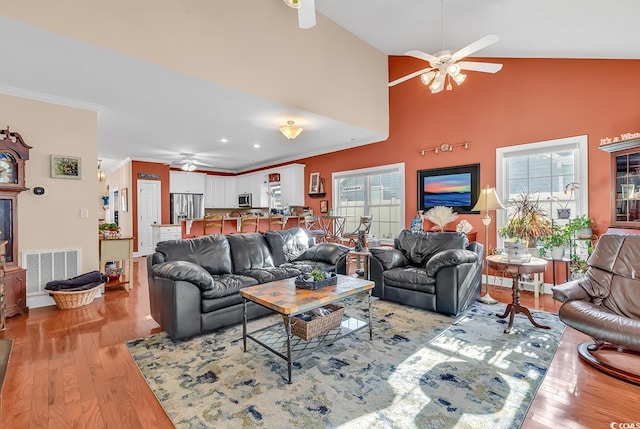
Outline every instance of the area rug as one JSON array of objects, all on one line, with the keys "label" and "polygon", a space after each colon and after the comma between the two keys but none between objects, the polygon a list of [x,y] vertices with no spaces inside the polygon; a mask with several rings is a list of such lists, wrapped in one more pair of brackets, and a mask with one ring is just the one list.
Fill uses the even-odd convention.
[{"label": "area rug", "polygon": [[[534,328],[523,315],[516,315],[513,331],[504,334],[505,319],[498,319],[494,313],[503,311],[504,304],[492,306],[476,303],[457,319],[384,301],[374,301],[373,306],[373,341],[369,340],[367,329],[357,332],[294,362],[292,384],[287,384],[287,363],[250,340],[246,354],[242,349],[242,325],[180,342],[173,342],[164,332],[130,342],[126,345],[151,389],[176,427],[191,428],[287,427],[292,428],[518,428],[522,424],[534,395],[543,379],[565,328],[555,314],[531,311],[537,322],[553,327],[548,330]],[[365,318],[362,302],[351,302],[346,312],[360,318]],[[250,330],[282,320],[273,315],[248,324]]]}]

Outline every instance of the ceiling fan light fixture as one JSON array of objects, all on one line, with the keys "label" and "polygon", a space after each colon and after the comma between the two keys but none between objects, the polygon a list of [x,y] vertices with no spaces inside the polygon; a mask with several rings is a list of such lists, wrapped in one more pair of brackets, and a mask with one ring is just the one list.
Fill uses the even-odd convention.
[{"label": "ceiling fan light fixture", "polygon": [[295,125],[295,121],[291,120],[289,120],[288,122],[287,120],[287,125],[280,127],[280,131],[287,139],[291,140],[296,138],[303,130],[304,129],[300,127]]},{"label": "ceiling fan light fixture", "polygon": [[433,80],[436,75],[437,74],[433,71],[428,71],[430,72],[424,73],[421,75],[421,79],[422,83],[426,86]]},{"label": "ceiling fan light fixture", "polygon": [[188,160],[183,164],[184,165],[180,168],[184,171],[191,172],[197,169],[195,165],[192,161]]},{"label": "ceiling fan light fixture", "polygon": [[461,69],[459,65],[455,63],[450,65],[449,65],[447,69],[447,73],[452,77],[454,77],[461,73],[460,72]]},{"label": "ceiling fan light fixture", "polygon": [[438,71],[433,81],[429,87],[432,93],[436,93],[442,91],[444,87],[445,74],[444,74],[439,71]]},{"label": "ceiling fan light fixture", "polygon": [[457,83],[458,86],[462,84],[466,78],[466,75],[461,73],[456,74],[458,75],[452,76],[453,80]]}]

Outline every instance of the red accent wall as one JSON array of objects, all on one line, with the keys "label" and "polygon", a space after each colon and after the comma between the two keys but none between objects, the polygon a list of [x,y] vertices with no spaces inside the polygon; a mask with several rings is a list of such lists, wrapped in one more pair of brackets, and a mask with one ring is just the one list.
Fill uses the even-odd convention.
[{"label": "red accent wall", "polygon": [[[170,223],[170,211],[169,207],[170,199],[169,194],[170,170],[168,165],[158,163],[138,161],[132,161],[131,166],[132,187],[130,194],[133,222],[132,221],[133,236],[137,238],[134,240],[134,252],[138,251],[138,243],[137,239],[138,236],[137,189],[138,173],[148,174],[158,174],[161,185],[161,223],[166,224]],[[153,179],[141,179],[144,180],[155,180]]]},{"label": "red accent wall", "polygon": [[[605,233],[610,223],[610,154],[598,149],[600,138],[617,136],[624,132],[640,132],[640,60],[502,59],[479,59],[504,64],[503,70],[495,74],[468,72],[466,81],[459,87],[453,82],[454,90],[433,94],[416,78],[390,88],[390,135],[386,141],[296,161],[306,165],[305,190],[309,187],[309,172],[320,172],[325,181],[326,199],[332,199],[330,179],[332,172],[405,162],[406,226],[415,215],[417,207],[417,170],[477,163],[481,163],[481,185],[495,185],[495,148],[579,135],[587,135],[589,147],[589,214],[598,224],[597,233]],[[389,80],[395,79],[424,67],[424,62],[408,57],[389,57]],[[439,146],[442,142],[455,143],[464,140],[471,141],[469,149],[456,148],[450,153],[419,155],[419,148]],[[484,242],[484,228],[478,215],[461,215],[458,219],[468,219],[478,233],[478,241]],[[319,212],[319,200],[306,197],[306,202],[315,212]],[[489,235],[494,238],[496,224],[492,222]]]}]

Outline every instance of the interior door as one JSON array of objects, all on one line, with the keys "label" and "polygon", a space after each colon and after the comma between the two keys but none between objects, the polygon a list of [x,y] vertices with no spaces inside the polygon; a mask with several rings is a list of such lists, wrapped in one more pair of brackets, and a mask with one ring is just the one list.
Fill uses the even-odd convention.
[{"label": "interior door", "polygon": [[154,253],[153,238],[153,231],[152,224],[160,224],[160,219],[161,209],[160,205],[161,199],[161,185],[160,181],[150,180],[138,180],[137,184],[138,188],[138,255],[145,255]]}]

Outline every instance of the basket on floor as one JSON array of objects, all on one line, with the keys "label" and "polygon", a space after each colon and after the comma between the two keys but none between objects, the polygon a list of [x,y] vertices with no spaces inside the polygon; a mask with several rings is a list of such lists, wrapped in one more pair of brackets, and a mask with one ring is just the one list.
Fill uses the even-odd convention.
[{"label": "basket on floor", "polygon": [[78,291],[49,291],[49,294],[54,300],[58,309],[68,309],[77,308],[89,304],[93,301],[98,290],[102,286],[99,283],[98,285],[90,289]]},{"label": "basket on floor", "polygon": [[[324,316],[316,316],[308,322],[296,317],[291,317],[291,333],[296,336],[306,341],[314,338],[340,326],[344,313],[344,307],[332,304],[328,304],[323,307],[332,310],[332,312]],[[285,316],[282,316],[286,325],[287,320]]]}]

